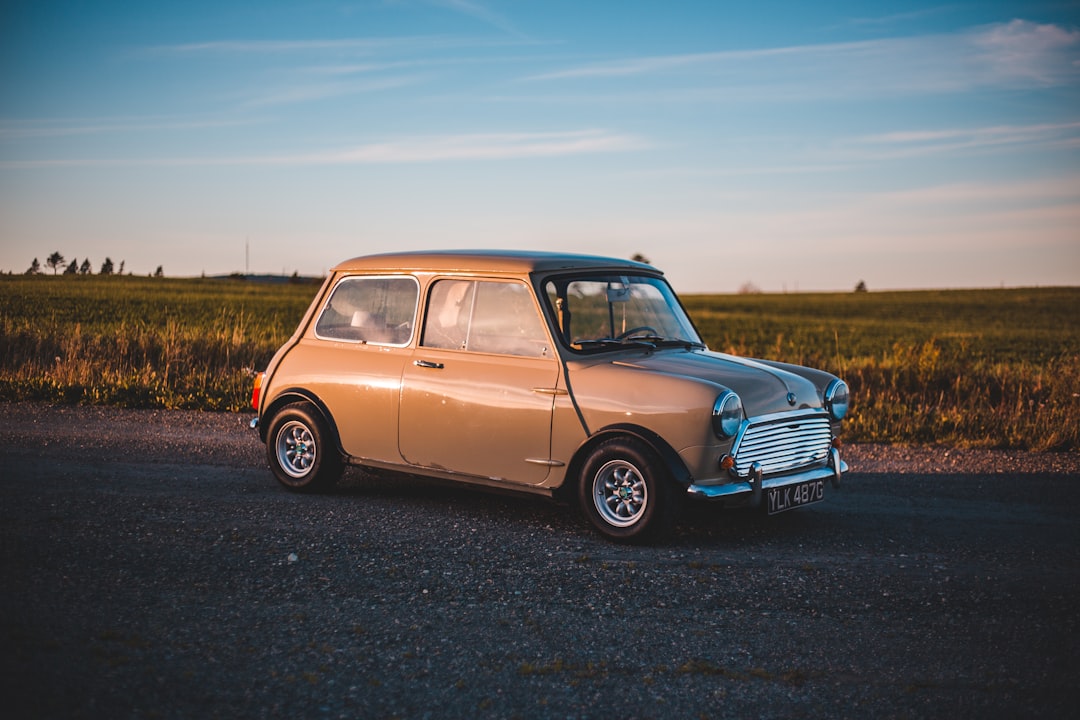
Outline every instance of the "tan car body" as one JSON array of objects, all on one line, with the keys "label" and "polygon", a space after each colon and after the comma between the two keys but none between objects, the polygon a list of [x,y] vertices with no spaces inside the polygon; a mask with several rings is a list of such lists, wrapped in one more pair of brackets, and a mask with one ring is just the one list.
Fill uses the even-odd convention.
[{"label": "tan car body", "polygon": [[[334,267],[290,340],[275,354],[264,375],[258,408],[261,419],[271,419],[277,409],[301,399],[319,408],[346,462],[550,495],[562,487],[575,485],[588,450],[610,436],[632,436],[649,446],[662,460],[674,481],[693,495],[739,503],[759,500],[764,477],[740,478],[722,465],[736,438],[719,438],[713,427],[714,404],[721,393],[734,389],[742,399],[747,417],[782,417],[794,412],[825,413],[824,394],[834,376],[814,370],[736,358],[697,347],[655,348],[642,344],[596,353],[574,352],[560,336],[558,316],[542,291],[545,278],[567,273],[624,273],[661,278],[660,270],[634,261],[547,253],[478,251],[393,254],[355,258]],[[526,292],[543,329],[531,331],[529,356],[421,345],[421,330],[441,322],[435,314],[453,306],[448,299],[435,308],[432,288],[442,280],[453,294],[453,281],[479,280],[516,284],[514,288],[484,286],[522,299]],[[315,326],[339,282],[353,278],[385,279],[403,292],[414,281],[417,301],[414,316],[366,341],[321,337]],[[792,482],[825,475],[837,481],[843,468],[831,444],[828,458],[815,457],[809,467],[782,474]],[[366,321],[370,313],[347,306],[333,311]],[[268,422],[260,424],[264,442]]]}]

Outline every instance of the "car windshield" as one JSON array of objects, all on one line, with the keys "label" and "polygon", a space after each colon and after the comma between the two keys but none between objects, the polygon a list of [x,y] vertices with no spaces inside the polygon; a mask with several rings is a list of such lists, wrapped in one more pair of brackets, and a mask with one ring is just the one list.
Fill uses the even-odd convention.
[{"label": "car windshield", "polygon": [[545,282],[544,289],[552,313],[563,338],[572,349],[579,351],[596,351],[633,345],[657,347],[662,345],[704,347],[703,343],[668,284],[662,279],[644,275],[626,275],[618,274],[550,278]]}]

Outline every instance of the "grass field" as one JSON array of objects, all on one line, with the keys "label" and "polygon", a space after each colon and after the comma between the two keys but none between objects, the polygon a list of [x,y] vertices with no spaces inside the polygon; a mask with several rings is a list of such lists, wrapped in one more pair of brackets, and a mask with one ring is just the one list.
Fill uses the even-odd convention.
[{"label": "grass field", "polygon": [[291,335],[319,286],[311,283],[275,284],[213,279],[162,279],[127,277],[39,277],[12,276],[0,278],[0,398],[148,407],[239,410],[249,403],[253,370],[264,368],[275,350]]},{"label": "grass field", "polygon": [[[771,295],[695,295],[682,298],[710,347],[722,351],[819,367],[841,375],[851,384],[855,403],[844,434],[847,441],[904,442],[1077,451],[1080,441],[1080,288]],[[319,286],[308,283],[258,283],[235,280],[165,279],[126,277],[0,276],[0,398],[149,407],[243,410],[249,402],[252,371],[264,368],[276,348],[291,334]]]},{"label": "grass field", "polygon": [[1080,288],[1025,289],[778,295],[688,296],[683,301],[712,349],[818,367],[843,376],[852,388],[854,403],[844,434],[849,441],[903,442],[1047,450],[1080,450]]}]

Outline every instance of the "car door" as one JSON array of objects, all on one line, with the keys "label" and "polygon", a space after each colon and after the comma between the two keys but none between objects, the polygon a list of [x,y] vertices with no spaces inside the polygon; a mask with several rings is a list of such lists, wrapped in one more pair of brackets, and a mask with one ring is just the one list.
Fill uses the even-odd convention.
[{"label": "car door", "polygon": [[551,417],[560,366],[530,287],[523,282],[447,277],[436,281],[431,286],[422,336],[411,362],[404,370],[399,419],[400,452],[408,463],[423,467],[527,484],[542,483],[550,466]]}]

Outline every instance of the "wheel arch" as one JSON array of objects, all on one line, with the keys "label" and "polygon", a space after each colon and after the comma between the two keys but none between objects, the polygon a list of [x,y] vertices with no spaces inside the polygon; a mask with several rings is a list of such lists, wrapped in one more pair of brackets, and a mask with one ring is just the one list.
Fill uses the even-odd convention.
[{"label": "wheel arch", "polygon": [[283,407],[296,402],[307,402],[313,406],[326,424],[333,438],[334,445],[340,455],[346,457],[341,444],[340,435],[335,420],[323,401],[316,395],[308,390],[301,388],[288,388],[279,393],[265,408],[260,419],[259,428],[260,439],[265,443],[272,419]]},{"label": "wheel arch", "polygon": [[581,473],[587,459],[595,447],[608,440],[621,437],[630,437],[642,443],[656,454],[669,473],[672,480],[681,487],[688,487],[692,482],[692,475],[679,455],[660,435],[647,428],[632,424],[616,424],[602,428],[588,438],[576,451],[568,466],[564,481],[556,492],[560,499],[570,499],[575,496],[577,484],[581,481]]}]

